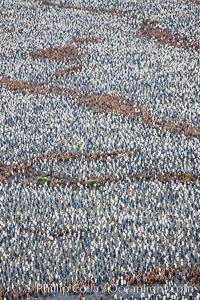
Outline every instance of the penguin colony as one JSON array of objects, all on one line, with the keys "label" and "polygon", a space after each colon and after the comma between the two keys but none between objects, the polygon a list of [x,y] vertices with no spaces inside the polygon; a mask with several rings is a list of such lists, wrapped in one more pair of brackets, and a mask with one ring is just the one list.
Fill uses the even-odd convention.
[{"label": "penguin colony", "polygon": [[[200,196],[200,126],[199,60],[200,40],[200,10],[199,1],[169,0],[138,1],[106,0],[66,0],[28,1],[0,0],[0,207],[0,299],[17,299],[48,296],[60,292],[64,294],[62,299],[156,299],[152,291],[156,283],[163,287],[171,282],[193,288],[194,294],[162,293],[162,299],[200,299],[199,289],[200,279],[200,229],[199,218]],[[115,289],[122,287],[139,287],[148,286],[148,293],[137,295],[119,295]],[[86,290],[94,291],[96,285],[99,292],[89,296]],[[39,183],[38,177],[48,178],[49,182]]]}]

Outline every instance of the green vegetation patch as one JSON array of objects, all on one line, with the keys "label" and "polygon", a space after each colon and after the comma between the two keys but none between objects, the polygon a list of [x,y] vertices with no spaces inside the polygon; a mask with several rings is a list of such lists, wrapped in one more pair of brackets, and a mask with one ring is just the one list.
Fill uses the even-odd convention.
[{"label": "green vegetation patch", "polygon": [[37,183],[42,184],[46,183],[49,184],[50,184],[52,180],[50,179],[52,178],[44,177],[38,177],[37,179]]},{"label": "green vegetation patch", "polygon": [[99,182],[99,180],[97,179],[90,179],[87,181],[87,185],[92,185],[100,183]]}]

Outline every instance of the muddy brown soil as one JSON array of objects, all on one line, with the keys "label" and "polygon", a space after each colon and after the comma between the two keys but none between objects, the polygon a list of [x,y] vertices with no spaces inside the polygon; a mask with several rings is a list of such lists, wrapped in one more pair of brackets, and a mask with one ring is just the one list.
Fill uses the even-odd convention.
[{"label": "muddy brown soil", "polygon": [[24,80],[13,80],[9,78],[1,78],[0,81],[0,89],[4,88],[16,93],[23,93],[39,95],[54,94],[62,94],[64,93],[69,94],[75,97],[82,97],[82,91],[77,90],[79,89],[73,90],[69,89],[57,86],[58,85],[52,85],[51,87],[47,86],[43,83],[33,84],[33,82]]},{"label": "muddy brown soil", "polygon": [[83,53],[80,53],[77,48],[76,45],[71,45],[63,47],[58,47],[43,49],[37,49],[29,52],[30,57],[35,60],[39,60],[37,59],[44,60],[52,60],[59,61],[64,63],[65,62],[73,63],[76,62],[82,57]]},{"label": "muddy brown soil", "polygon": [[200,0],[191,0],[192,2],[200,5]]},{"label": "muddy brown soil", "polygon": [[[149,126],[158,125],[162,127],[164,131],[169,131],[173,130],[178,133],[183,134],[187,137],[194,138],[200,138],[200,129],[190,126],[186,121],[182,121],[176,122],[173,120],[163,118],[161,119],[157,119],[153,117],[151,112],[144,108],[140,106],[132,106],[128,100],[128,99],[122,97],[107,95],[96,95],[94,94],[87,96],[84,95],[83,91],[77,90],[72,90],[61,87],[55,85],[51,87],[49,87],[42,83],[34,85],[31,81],[19,80],[12,80],[8,78],[2,78],[0,81],[0,89],[5,88],[14,92],[38,94],[38,95],[53,94],[58,94],[67,93],[72,96],[77,98],[79,103],[83,104],[89,107],[98,113],[116,113],[124,115],[128,117],[134,117],[139,118],[144,126]],[[80,66],[73,66],[73,67],[66,69],[58,71],[53,75],[58,76],[67,74],[70,72],[80,70]]]},{"label": "muddy brown soil", "polygon": [[107,14],[119,16],[123,16],[126,15],[123,11],[111,9],[99,9],[91,6],[81,7],[83,6],[71,5],[67,5],[60,3],[61,4],[56,4],[51,1],[47,0],[35,0],[35,2],[39,2],[44,5],[49,6],[56,7],[64,9],[71,9],[78,10],[95,13],[98,14]]},{"label": "muddy brown soil", "polygon": [[151,111],[146,110],[144,107],[138,106],[132,106],[128,100],[128,99],[116,96],[106,95],[91,95],[87,97],[82,97],[82,99],[78,100],[80,104],[81,103],[86,105],[94,110],[98,113],[118,113],[124,115],[128,117],[133,117],[140,118],[143,125],[147,126],[158,125],[162,127],[164,131],[169,131],[174,130],[179,133],[183,134],[187,137],[196,138],[200,137],[200,129],[198,128],[191,127],[187,122],[183,121],[176,122],[172,120],[163,118],[161,119],[155,119],[152,115]]},{"label": "muddy brown soil", "polygon": [[[82,300],[83,295],[89,299],[113,299],[114,294],[118,293],[122,294],[125,289],[121,289],[121,293],[119,287],[123,287],[124,281],[128,292],[136,290],[133,296],[139,296],[141,289],[145,287],[145,293],[150,294],[155,286],[156,286],[157,291],[159,287],[161,292],[167,282],[167,281],[172,283],[179,287],[186,283],[193,287],[197,287],[199,283],[200,271],[198,264],[192,264],[191,267],[178,266],[177,268],[168,268],[154,269],[148,272],[144,272],[140,270],[131,275],[125,275],[118,271],[118,289],[112,277],[105,284],[95,284],[95,279],[94,277],[84,280],[77,280],[71,283],[64,281],[59,287],[60,294],[54,292],[54,281],[47,283],[49,289],[36,286],[30,286],[29,291],[21,290],[15,290],[9,293],[0,289],[0,296],[9,298],[9,294],[15,299],[30,297],[28,299],[44,297],[49,297],[53,298],[57,296],[57,299],[67,299],[63,297],[67,290],[68,298]],[[92,297],[92,298],[86,293],[82,293],[87,287]]]},{"label": "muddy brown soil", "polygon": [[147,22],[147,24],[141,26],[137,31],[136,36],[138,37],[142,37],[148,40],[154,40],[154,42],[167,46],[171,46],[175,48],[178,48],[191,49],[199,53],[200,53],[200,44],[197,43],[194,38],[189,36],[178,34],[180,33],[173,34],[170,30],[164,29],[163,29],[159,26],[159,22],[154,20],[152,20]]},{"label": "muddy brown soil", "polygon": [[[48,186],[52,187],[58,184],[63,186],[68,185],[75,187],[82,185],[88,187],[87,180],[92,179],[98,180],[98,185],[104,185],[107,183],[122,181],[135,178],[136,179],[157,180],[163,183],[171,181],[177,181],[183,184],[185,183],[194,185],[198,181],[200,180],[200,175],[196,174],[188,173],[179,173],[169,172],[165,174],[161,173],[157,174],[150,172],[145,172],[141,173],[112,176],[104,176],[95,177],[88,174],[85,179],[79,176],[66,178],[57,174],[54,174],[49,171],[36,170],[33,159],[25,163],[20,161],[11,165],[6,166],[0,163],[0,181],[9,183],[16,182],[20,182],[26,185],[32,184],[37,182],[38,177],[46,177],[51,178],[51,182]],[[50,155],[40,155],[35,159],[40,162],[45,161],[55,160],[62,161],[67,161],[76,159],[80,160],[83,158],[88,161],[94,161],[101,160],[105,162],[108,159],[118,159],[125,155],[131,155],[136,151],[127,151],[115,151],[111,153],[104,153],[100,152],[90,153],[87,152],[83,153],[54,153]]]},{"label": "muddy brown soil", "polygon": [[52,75],[56,77],[56,78],[60,76],[63,76],[68,75],[68,74],[73,72],[73,73],[77,72],[81,70],[81,66],[79,65],[74,65],[74,66],[67,68],[61,69],[53,73]]}]

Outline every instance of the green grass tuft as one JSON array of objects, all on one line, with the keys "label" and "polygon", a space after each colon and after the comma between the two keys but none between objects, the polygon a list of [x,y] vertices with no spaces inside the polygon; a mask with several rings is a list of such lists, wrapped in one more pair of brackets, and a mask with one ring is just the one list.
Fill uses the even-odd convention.
[{"label": "green grass tuft", "polygon": [[52,178],[42,177],[38,177],[37,179],[37,183],[42,184],[46,183],[49,184],[50,184],[52,180],[50,179]]},{"label": "green grass tuft", "polygon": [[91,185],[98,184],[99,183],[98,179],[91,179],[87,181],[87,185]]}]

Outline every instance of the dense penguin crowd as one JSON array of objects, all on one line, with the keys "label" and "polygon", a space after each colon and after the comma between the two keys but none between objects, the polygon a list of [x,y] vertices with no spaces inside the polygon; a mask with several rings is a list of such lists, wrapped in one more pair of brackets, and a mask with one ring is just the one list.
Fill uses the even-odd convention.
[{"label": "dense penguin crowd", "polygon": [[[200,8],[198,1],[168,0],[139,1],[123,0],[48,1],[0,0],[0,223],[0,299],[16,299],[43,295],[34,289],[37,285],[44,286],[54,284],[54,292],[69,290],[66,297],[75,297],[80,300],[89,299],[157,299],[151,293],[127,296],[112,292],[112,286],[141,286],[146,284],[151,288],[156,282],[162,286],[171,281],[178,284],[192,287],[195,293],[186,293],[185,299],[200,299],[200,226],[199,222],[200,204],[200,184],[198,179],[193,184],[171,180],[164,182],[154,179],[135,178],[128,175],[146,172],[157,174],[169,172],[200,175],[200,137],[190,137],[173,130],[167,131],[155,123],[145,127],[140,117],[126,116],[117,112],[96,112],[93,108],[82,104],[77,93],[50,93],[53,86],[80,91],[87,96],[92,94],[124,97],[133,105],[142,107],[151,112],[154,118],[163,118],[178,122],[184,122],[199,130],[200,112],[199,73],[199,52],[190,47],[175,47],[160,44],[162,37],[147,38],[137,35],[138,30],[152,20],[158,22],[161,28],[200,44],[199,23]],[[9,178],[5,173],[6,167],[31,162],[36,173],[41,172],[66,179],[77,178],[85,179],[98,177],[115,176],[118,180],[104,184],[86,185],[51,185],[34,182],[23,184],[25,170],[10,170]],[[85,53],[77,61],[59,60],[47,58],[33,59],[30,54],[35,50],[69,46],[76,45],[78,53]],[[20,82],[29,81],[36,86],[43,83],[49,89],[45,95],[6,88],[1,82],[6,78]],[[115,151],[125,151],[113,159],[112,154],[105,159],[101,155],[96,159],[77,158],[59,160],[56,156],[49,159],[39,159],[40,155],[47,155],[55,153],[111,153]],[[99,286],[106,284],[101,296],[97,293],[91,298],[80,290],[89,284]],[[162,299],[180,299],[179,293],[162,293]],[[85,38],[91,38],[90,42],[75,43]],[[78,290],[72,289],[77,284]]]}]

